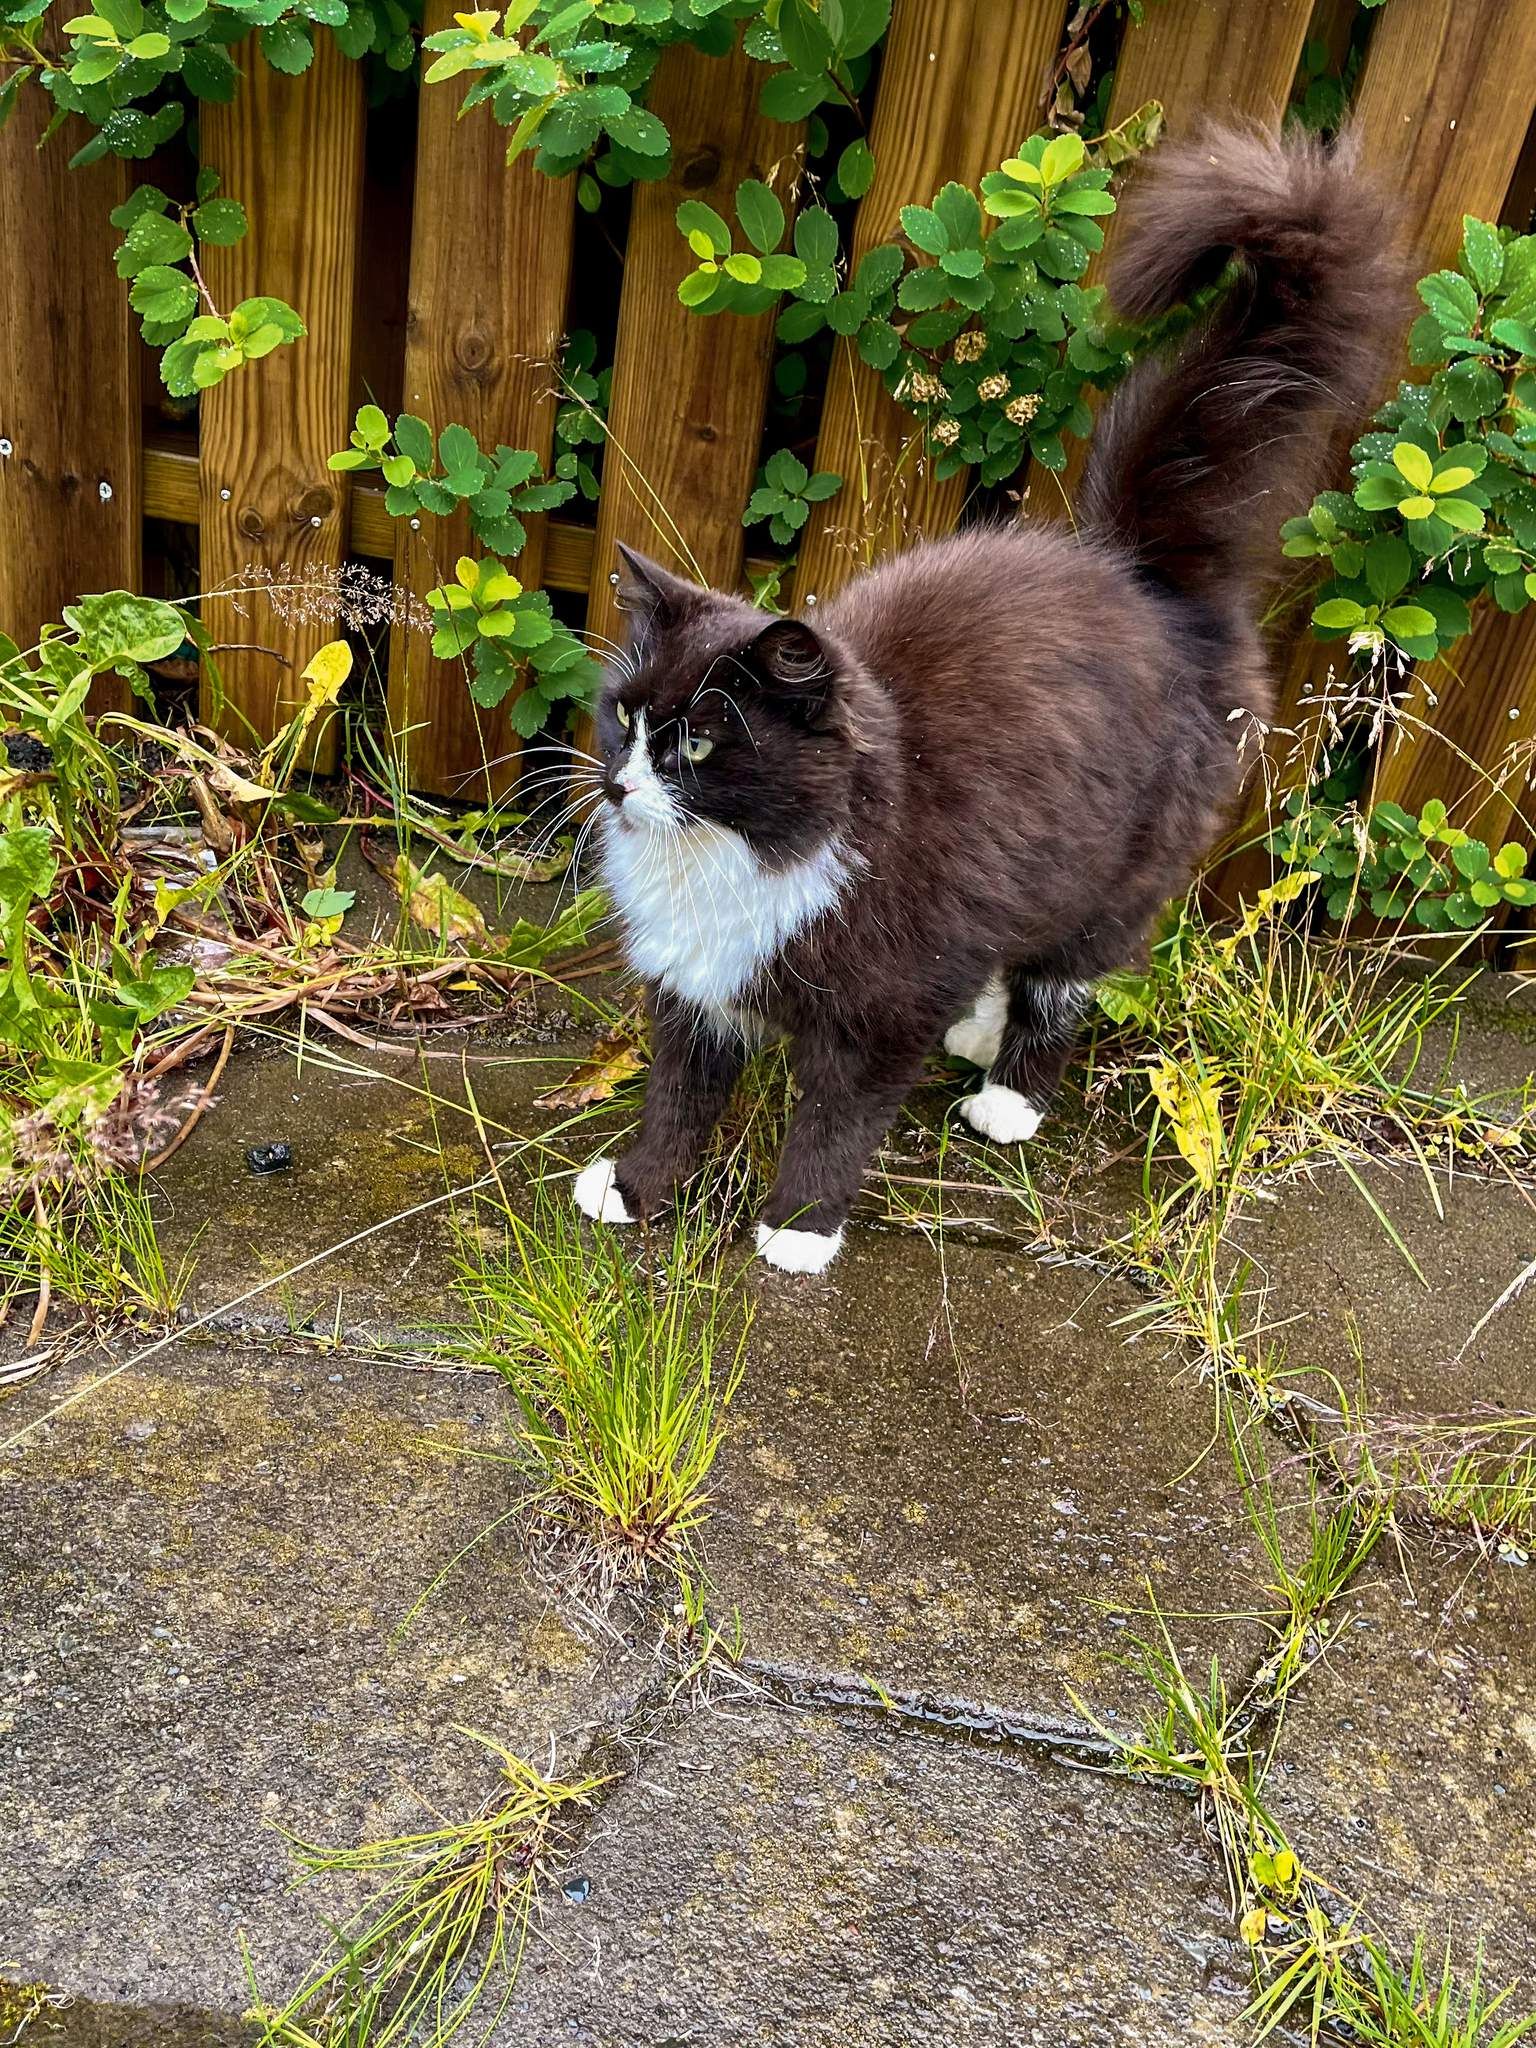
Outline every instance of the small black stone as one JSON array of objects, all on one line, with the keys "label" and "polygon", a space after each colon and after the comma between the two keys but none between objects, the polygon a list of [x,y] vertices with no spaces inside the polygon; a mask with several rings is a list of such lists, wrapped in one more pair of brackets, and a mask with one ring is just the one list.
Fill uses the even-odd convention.
[{"label": "small black stone", "polygon": [[45,743],[22,731],[8,730],[3,735],[6,758],[9,767],[21,773],[43,773],[53,765],[53,754]]},{"label": "small black stone", "polygon": [[246,1153],[246,1162],[251,1172],[260,1175],[272,1174],[291,1170],[293,1163],[292,1146],[284,1140],[250,1147]]}]

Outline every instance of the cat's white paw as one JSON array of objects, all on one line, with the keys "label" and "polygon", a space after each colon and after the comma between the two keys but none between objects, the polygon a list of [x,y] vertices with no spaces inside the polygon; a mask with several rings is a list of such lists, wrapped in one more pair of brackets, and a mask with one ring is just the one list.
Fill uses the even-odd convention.
[{"label": "cat's white paw", "polygon": [[583,1213],[590,1218],[612,1224],[632,1224],[636,1219],[629,1211],[617,1186],[615,1162],[606,1158],[596,1158],[580,1172],[573,1185],[574,1200]]},{"label": "cat's white paw", "polygon": [[1026,1095],[1006,1087],[988,1082],[979,1092],[961,1102],[960,1113],[976,1132],[996,1142],[1007,1144],[1024,1142],[1034,1137],[1042,1120],[1042,1112]]},{"label": "cat's white paw", "polygon": [[842,1227],[830,1234],[758,1223],[755,1243],[759,1255],[781,1271],[799,1274],[818,1274],[825,1270],[841,1248],[844,1235]]},{"label": "cat's white paw", "polygon": [[970,1012],[946,1031],[943,1043],[947,1054],[967,1061],[985,1070],[991,1066],[998,1056],[1007,1015],[1007,997],[1000,980],[992,980],[984,989]]}]

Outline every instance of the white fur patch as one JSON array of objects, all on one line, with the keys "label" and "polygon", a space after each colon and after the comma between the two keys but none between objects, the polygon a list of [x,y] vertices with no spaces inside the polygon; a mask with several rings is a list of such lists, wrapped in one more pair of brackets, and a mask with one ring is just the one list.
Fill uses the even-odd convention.
[{"label": "white fur patch", "polygon": [[1008,1144],[1025,1142],[1034,1136],[1042,1120],[1042,1111],[1026,1096],[1015,1090],[989,1082],[977,1093],[961,1102],[960,1113],[976,1131],[995,1142]]},{"label": "white fur patch", "polygon": [[673,808],[665,816],[635,763],[644,748],[638,719],[637,739],[620,780],[635,766],[637,778],[621,812],[604,818],[603,875],[623,920],[625,951],[636,972],[713,1013],[733,1030],[732,1002],[793,936],[835,905],[852,878],[853,864],[834,842],[785,870],[766,869],[740,834],[713,823],[681,821],[670,794],[645,764],[660,801]]},{"label": "white fur patch", "polygon": [[635,1221],[616,1185],[614,1161],[606,1158],[596,1158],[576,1177],[573,1187],[573,1197],[580,1210],[590,1218],[612,1224],[627,1224]]},{"label": "white fur patch", "polygon": [[784,1227],[774,1228],[759,1222],[756,1233],[757,1252],[771,1264],[782,1271],[798,1274],[818,1274],[824,1271],[840,1250],[845,1235],[842,1227],[830,1234]]},{"label": "white fur patch", "polygon": [[944,1037],[944,1049],[950,1056],[963,1059],[982,1069],[988,1069],[998,1057],[1008,1010],[1008,997],[1000,976],[994,976],[983,989],[969,1013],[949,1028]]}]

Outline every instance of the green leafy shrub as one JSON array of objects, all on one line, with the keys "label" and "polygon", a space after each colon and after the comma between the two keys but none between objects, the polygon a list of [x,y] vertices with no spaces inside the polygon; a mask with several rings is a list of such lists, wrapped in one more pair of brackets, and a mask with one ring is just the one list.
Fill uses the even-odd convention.
[{"label": "green leafy shrub", "polygon": [[781,292],[802,287],[807,277],[807,263],[799,256],[779,252],[787,224],[783,205],[768,185],[759,180],[746,180],[735,194],[736,215],[751,248],[735,249],[729,225],[716,210],[700,200],[685,200],[677,207],[676,220],[699,264],[678,283],[678,299],[695,311],[756,313],[766,310]]},{"label": "green leafy shrub", "polygon": [[[602,450],[606,441],[612,367],[596,370],[597,337],[589,330],[576,330],[566,337],[560,360],[561,385],[568,398],[557,410],[554,432],[556,442],[573,458],[573,466],[556,462],[556,476],[574,482],[585,500],[594,501],[598,497]],[[592,449],[590,456],[580,451]]]},{"label": "green leafy shrub", "polygon": [[1426,309],[1411,331],[1411,360],[1433,372],[1426,384],[1403,384],[1354,447],[1353,493],[1324,492],[1307,513],[1282,527],[1285,554],[1325,560],[1333,572],[1311,616],[1320,637],[1348,635],[1351,652],[1374,654],[1389,643],[1413,660],[1430,660],[1470,630],[1470,605],[1486,594],[1505,611],[1518,612],[1536,597],[1536,236],[1516,236],[1468,216],[1458,268],[1426,276],[1417,289]]},{"label": "green leafy shrub", "polygon": [[1382,799],[1363,811],[1355,804],[1328,803],[1297,789],[1286,801],[1286,820],[1266,842],[1288,869],[1315,877],[1324,890],[1328,916],[1343,921],[1366,907],[1376,918],[1411,921],[1431,931],[1473,930],[1508,905],[1523,908],[1536,904],[1536,880],[1526,877],[1527,848],[1510,840],[1495,849],[1450,822],[1445,804],[1433,798],[1416,818],[1394,802]]},{"label": "green leafy shrub", "polygon": [[[1066,464],[1063,433],[1087,434],[1092,423],[1085,387],[1115,381],[1129,363],[1128,345],[1102,332],[1103,290],[1077,282],[1104,241],[1099,220],[1115,211],[1108,168],[1091,164],[1077,135],[1033,136],[975,191],[951,182],[928,204],[902,207],[902,238],[867,250],[850,276],[841,276],[838,225],[825,208],[810,207],[796,219],[792,247],[803,275],[795,281],[784,256],[751,257],[743,269],[721,216],[688,201],[678,209],[678,226],[702,261],[678,292],[695,310],[759,312],[779,286],[791,296],[778,321],[779,340],[793,346],[826,329],[852,340],[892,393],[923,425],[941,479],[973,465],[984,483],[999,483],[1030,457],[1057,471]],[[783,229],[755,211],[742,219],[757,247],[776,250]],[[1152,139],[1157,123],[1142,121],[1136,147]]]},{"label": "green leafy shrub", "polygon": [[519,684],[523,685],[508,714],[514,729],[527,738],[539,731],[561,699],[589,702],[597,684],[598,667],[579,638],[555,616],[547,592],[526,590],[502,562],[494,558],[477,561],[467,555],[457,561],[455,582],[428,591],[427,602],[434,615],[433,654],[442,659],[473,658],[469,686],[473,701],[489,708],[501,703]]},{"label": "green leafy shrub", "polygon": [[132,281],[129,297],[147,346],[162,348],[161,376],[172,396],[186,397],[215,385],[232,370],[305,336],[306,326],[293,308],[275,297],[261,296],[242,300],[227,317],[219,313],[207,289],[197,258],[200,245],[230,246],[243,239],[249,228],[245,210],[238,200],[218,196],[219,174],[207,168],[199,173],[193,205],[176,204],[154,185],[139,185],[109,218],[125,235],[115,259],[118,275]]},{"label": "green leafy shrub", "polygon": [[439,659],[469,659],[469,693],[480,706],[494,707],[522,686],[507,715],[524,738],[536,734],[563,700],[585,705],[596,690],[600,671],[581,640],[555,615],[547,592],[527,590],[506,565],[527,545],[525,517],[551,510],[576,495],[579,459],[572,449],[557,458],[554,477],[542,478],[536,453],[503,445],[488,455],[464,426],[450,423],[435,437],[427,421],[404,413],[391,422],[381,408],[366,404],[357,413],[350,446],[328,458],[333,470],[380,469],[386,481],[385,505],[391,516],[416,520],[423,513],[446,518],[463,506],[476,540],[489,551],[487,558],[459,557],[454,580],[428,591],[426,601],[434,617],[433,652]]},{"label": "green leafy shrub", "polygon": [[767,519],[773,540],[781,545],[790,544],[808,521],[811,504],[830,498],[842,487],[843,478],[834,472],[820,471],[813,474],[790,450],[778,450],[764,465],[743,517],[744,526]]}]

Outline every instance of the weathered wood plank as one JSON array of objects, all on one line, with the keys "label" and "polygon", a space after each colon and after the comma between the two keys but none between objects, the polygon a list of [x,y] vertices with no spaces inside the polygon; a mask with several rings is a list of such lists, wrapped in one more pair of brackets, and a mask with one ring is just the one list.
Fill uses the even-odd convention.
[{"label": "weathered wood plank", "polygon": [[[1061,41],[1065,10],[1061,0],[1020,0],[1008,7],[991,0],[896,0],[877,87],[870,137],[877,172],[854,222],[852,261],[898,232],[901,205],[926,201],[949,179],[973,184],[1041,124],[1039,103],[1045,72]],[[814,466],[843,476],[843,489],[815,508],[802,534],[794,587],[795,602],[837,590],[857,566],[912,539],[949,532],[958,519],[969,481],[964,474],[940,482],[934,477],[911,416],[890,398],[879,375],[863,363],[852,340],[836,341],[829,375]]]},{"label": "weathered wood plank", "polygon": [[[451,421],[467,427],[488,451],[499,443],[532,449],[549,465],[557,403],[555,360],[565,319],[572,241],[574,179],[552,180],[535,169],[531,152],[505,165],[506,134],[483,108],[460,121],[458,89],[444,84],[423,90],[419,122],[403,408],[426,419],[437,433]],[[504,707],[482,712],[470,700],[462,664],[433,660],[427,636],[400,623],[392,635],[388,703],[396,733],[409,729],[410,772],[416,786],[481,799],[499,793],[515,779],[520,746]],[[418,532],[397,521],[395,575],[418,596],[452,576],[455,559],[473,546],[463,511],[446,521],[423,517]],[[514,570],[528,588],[545,579],[547,519],[530,521],[528,543]],[[427,31],[452,24],[452,0],[428,0]]]},{"label": "weathered wood plank", "polygon": [[297,78],[274,73],[251,44],[245,46],[245,78],[232,105],[204,105],[201,118],[201,157],[248,210],[251,231],[239,244],[206,252],[207,287],[221,312],[257,292],[288,300],[307,323],[307,337],[228,377],[203,398],[201,433],[201,583],[209,592],[253,572],[269,575],[292,594],[209,599],[204,613],[218,642],[248,644],[220,658],[228,699],[224,722],[234,733],[270,736],[298,705],[300,672],[317,647],[337,632],[338,608],[325,586],[344,556],[347,479],[326,467],[329,454],[346,444],[350,427],[352,318],[361,196],[363,89],[362,71],[321,34],[310,69]]},{"label": "weathered wood plank", "polygon": [[[107,217],[129,188],[128,166],[113,157],[73,172],[67,162],[92,132],[75,117],[39,151],[52,102],[33,80],[0,138],[0,590],[0,627],[25,648],[76,597],[88,591],[139,587],[141,566],[139,353],[136,328],[112,260],[120,236]],[[93,709],[127,700],[127,686],[105,678],[92,696]]]},{"label": "weathered wood plank", "polygon": [[675,224],[676,207],[685,198],[703,199],[731,220],[736,189],[748,177],[762,178],[786,200],[797,166],[803,131],[762,117],[757,104],[764,73],[738,47],[730,56],[715,59],[682,45],[668,52],[658,70],[651,102],[673,137],[673,169],[665,179],[636,185],[627,247],[588,615],[590,633],[620,637],[622,624],[610,579],[621,539],[706,580],[731,588],[741,573],[745,535],[740,518],[756,468],[773,341],[773,317],[699,316],[677,302],[677,286],[694,262]]}]

